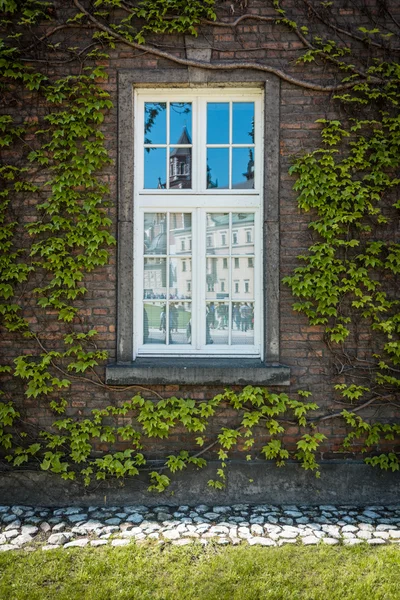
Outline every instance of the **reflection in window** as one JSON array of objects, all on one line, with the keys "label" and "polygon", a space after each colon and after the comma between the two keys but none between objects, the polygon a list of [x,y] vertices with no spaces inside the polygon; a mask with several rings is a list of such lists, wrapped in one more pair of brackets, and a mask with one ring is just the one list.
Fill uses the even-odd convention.
[{"label": "reflection in window", "polygon": [[145,102],[144,129],[144,144],[167,144],[166,133],[167,129],[166,124],[166,115],[167,113],[166,108],[167,106],[165,102],[158,103],[150,102]]},{"label": "reflection in window", "polygon": [[230,140],[229,139],[229,103],[223,103],[209,102],[207,105],[207,144],[228,144]]},{"label": "reflection in window", "polygon": [[254,143],[254,102],[233,102],[233,120],[232,143],[235,144],[245,144]]},{"label": "reflection in window", "polygon": [[238,244],[238,236],[236,232],[233,232],[233,244],[236,245]]}]

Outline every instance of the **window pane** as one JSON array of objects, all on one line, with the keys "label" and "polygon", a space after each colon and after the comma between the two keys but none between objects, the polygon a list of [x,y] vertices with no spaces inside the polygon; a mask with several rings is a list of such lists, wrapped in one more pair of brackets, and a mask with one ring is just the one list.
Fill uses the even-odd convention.
[{"label": "window pane", "polygon": [[144,189],[166,189],[166,148],[144,148]]},{"label": "window pane", "polygon": [[207,144],[229,144],[229,103],[207,103]]},{"label": "window pane", "polygon": [[207,189],[227,189],[229,186],[229,148],[207,148]]},{"label": "window pane", "polygon": [[166,233],[166,213],[144,213],[144,253],[148,255],[155,254],[161,255],[166,254],[166,242],[167,238]]},{"label": "window pane", "polygon": [[166,344],[166,329],[165,325],[166,321],[166,307],[165,303],[144,303],[143,328],[143,344]]},{"label": "window pane", "polygon": [[243,257],[244,258],[236,258],[232,259],[233,263],[232,276],[232,299],[246,299],[253,300],[254,296],[254,269],[248,269],[248,259]]},{"label": "window pane", "polygon": [[211,257],[206,259],[206,299],[214,299],[221,300],[229,297],[229,279],[227,270],[224,266],[224,258]]},{"label": "window pane", "polygon": [[169,304],[169,319],[170,323],[169,340],[169,344],[191,344],[191,303],[187,302],[183,303],[176,303],[174,302]]},{"label": "window pane", "polygon": [[192,103],[178,103],[174,102],[170,104],[170,144],[192,144]]},{"label": "window pane", "polygon": [[146,144],[166,144],[166,103],[149,103],[145,102],[144,142]]},{"label": "window pane", "polygon": [[166,258],[144,258],[144,299],[166,299],[167,295],[166,264]]},{"label": "window pane", "polygon": [[206,304],[206,345],[215,344],[228,344],[229,338],[228,326],[229,318],[229,303],[216,303],[210,302]]},{"label": "window pane", "polygon": [[[232,213],[232,237],[233,241],[232,246],[232,253],[234,254],[245,255],[254,254],[254,213]],[[236,244],[234,241],[236,238]]]},{"label": "window pane", "polygon": [[190,189],[192,186],[191,180],[192,162],[191,155],[192,157],[192,152],[191,148],[170,148],[169,169],[169,185],[170,189]]},{"label": "window pane", "polygon": [[232,189],[254,189],[254,148],[232,148]]},{"label": "window pane", "polygon": [[192,215],[189,213],[171,213],[170,216],[169,249],[169,253],[173,255],[178,254],[182,254],[191,255],[192,241]]},{"label": "window pane", "polygon": [[232,345],[247,344],[254,344],[254,303],[234,302],[232,305],[232,320],[231,341]]},{"label": "window pane", "polygon": [[229,254],[229,213],[207,213],[206,246],[207,254]]},{"label": "window pane", "polygon": [[254,102],[233,102],[233,129],[232,136],[233,134],[232,144],[239,144],[254,143]]},{"label": "window pane", "polygon": [[[188,260],[177,258],[170,259],[169,284],[169,299],[191,299],[191,287],[186,284],[192,277],[191,273],[188,269]],[[188,292],[188,286],[190,289]]]}]

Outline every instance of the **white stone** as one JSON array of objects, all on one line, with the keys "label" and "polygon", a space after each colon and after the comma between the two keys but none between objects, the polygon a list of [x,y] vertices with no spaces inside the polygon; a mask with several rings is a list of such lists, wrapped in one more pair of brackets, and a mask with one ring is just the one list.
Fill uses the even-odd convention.
[{"label": "white stone", "polygon": [[89,539],[85,538],[80,539],[76,540],[67,543],[63,546],[64,548],[77,547],[84,547],[89,543]]},{"label": "white stone", "polygon": [[302,543],[305,545],[313,545],[318,544],[320,540],[317,537],[313,536],[307,536],[302,538]]},{"label": "white stone", "polygon": [[352,538],[344,539],[343,542],[344,545],[355,545],[363,543],[363,540],[359,539],[354,537],[355,538]]},{"label": "white stone", "polygon": [[392,526],[387,524],[379,524],[376,526],[376,530],[379,531],[387,531],[392,529]]},{"label": "white stone", "polygon": [[182,546],[187,545],[193,543],[193,540],[188,538],[184,538],[177,540],[173,540],[172,543],[173,545]]},{"label": "white stone", "polygon": [[360,530],[357,534],[357,537],[363,539],[368,540],[372,538],[372,533],[369,531]]},{"label": "white stone", "polygon": [[58,545],[45,545],[40,548],[44,551],[52,550],[60,548],[60,546]]},{"label": "white stone", "polygon": [[215,535],[229,534],[229,529],[228,527],[216,525],[217,526],[212,526],[209,531],[211,533]]},{"label": "white stone", "polygon": [[264,530],[262,526],[257,524],[252,524],[250,528],[250,530],[253,535],[262,536],[264,532]]},{"label": "white stone", "polygon": [[0,552],[5,552],[10,550],[14,550],[18,548],[17,547],[13,545],[9,544],[5,544],[0,546]]},{"label": "white stone", "polygon": [[346,526],[342,527],[342,532],[354,532],[358,531],[358,527],[357,527],[353,525],[344,525]]},{"label": "white stone", "polygon": [[39,528],[35,526],[31,525],[24,525],[23,527],[22,525],[21,532],[23,534],[28,534],[33,536],[37,534],[39,530]]},{"label": "white stone", "polygon": [[272,540],[268,538],[262,537],[252,537],[254,538],[249,538],[248,541],[249,545],[254,546],[252,545],[271,546],[276,546],[276,543]]},{"label": "white stone", "polygon": [[163,537],[170,540],[175,540],[180,538],[180,533],[175,530],[168,530],[162,532]]},{"label": "white stone", "polygon": [[398,530],[394,530],[392,529],[388,531],[390,538],[396,539],[400,539],[400,529]]},{"label": "white stone", "polygon": [[8,540],[10,540],[18,536],[19,535],[19,531],[15,529],[13,530],[5,531],[4,533],[4,537]]},{"label": "white stone", "polygon": [[52,534],[48,539],[48,544],[53,545],[62,545],[66,543],[71,539],[72,535],[73,534],[69,533],[65,532],[66,533],[60,533]]},{"label": "white stone", "polygon": [[65,530],[66,524],[65,522],[61,522],[53,526],[52,531],[57,533]]},{"label": "white stone", "polygon": [[39,527],[40,530],[44,533],[49,533],[47,532],[51,531],[51,527],[49,523],[45,522],[42,522]]},{"label": "white stone", "polygon": [[380,538],[373,538],[368,540],[367,539],[367,543],[371,545],[378,545],[385,544],[386,542],[384,539]]},{"label": "white stone", "polygon": [[31,542],[33,538],[28,534],[21,534],[14,538],[11,542],[13,545],[22,546]]},{"label": "white stone", "polygon": [[365,523],[360,523],[358,526],[359,529],[362,530],[367,531],[371,531],[371,533],[374,529],[373,525]]},{"label": "white stone", "polygon": [[374,537],[384,539],[388,539],[389,537],[389,532],[385,531],[374,531],[373,534]]},{"label": "white stone", "polygon": [[339,540],[336,538],[330,537],[326,537],[321,539],[324,544],[331,545],[335,545],[339,543]]}]

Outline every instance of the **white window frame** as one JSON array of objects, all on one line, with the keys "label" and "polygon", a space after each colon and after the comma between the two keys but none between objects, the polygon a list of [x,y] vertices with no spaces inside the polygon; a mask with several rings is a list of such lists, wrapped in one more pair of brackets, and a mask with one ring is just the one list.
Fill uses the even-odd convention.
[{"label": "white window frame", "polygon": [[[136,88],[134,97],[135,115],[134,213],[134,299],[134,357],[159,356],[181,356],[257,357],[263,359],[263,307],[262,280],[263,251],[262,247],[263,195],[263,92],[260,88],[200,88],[184,89]],[[143,247],[144,243],[143,230],[144,213],[180,212],[192,213],[192,343],[183,345],[143,344]],[[254,345],[206,345],[206,336],[206,213],[218,213],[223,212],[235,213],[246,212],[255,212],[254,241]],[[213,101],[228,102],[255,102],[255,108],[255,185],[254,189],[206,189],[206,104]],[[144,121],[144,102],[192,102],[192,189],[144,189],[144,147],[143,143]],[[233,256],[232,224],[228,238],[230,251]],[[231,293],[230,302],[242,301],[233,297],[233,291],[228,283],[228,289]],[[233,287],[233,267],[231,263],[231,279]],[[241,144],[245,148],[251,144]],[[232,130],[232,118],[229,125]]]}]

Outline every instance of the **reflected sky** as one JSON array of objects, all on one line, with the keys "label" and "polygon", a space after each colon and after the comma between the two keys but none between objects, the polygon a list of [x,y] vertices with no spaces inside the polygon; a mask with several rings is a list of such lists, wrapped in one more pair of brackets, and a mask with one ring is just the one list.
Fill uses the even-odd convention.
[{"label": "reflected sky", "polygon": [[254,148],[232,148],[232,187],[236,189],[254,189]]},{"label": "reflected sky", "polygon": [[145,105],[144,139],[144,143],[151,144],[166,144],[166,103],[150,103],[146,102]]},{"label": "reflected sky", "polygon": [[207,144],[229,144],[229,103],[207,103]]},{"label": "reflected sky", "polygon": [[163,184],[165,187],[166,175],[166,148],[144,148],[144,189],[155,189],[160,188]]},{"label": "reflected sky", "polygon": [[207,189],[216,188],[229,188],[229,148],[207,148]]},{"label": "reflected sky", "polygon": [[[170,144],[172,144],[180,142],[180,138],[185,127],[190,138],[187,142],[191,144],[192,134],[192,104],[188,102],[186,103],[170,103]],[[186,143],[185,141],[180,143]]]},{"label": "reflected sky", "polygon": [[232,141],[233,144],[239,144],[254,143],[254,102],[233,102],[233,118]]}]

